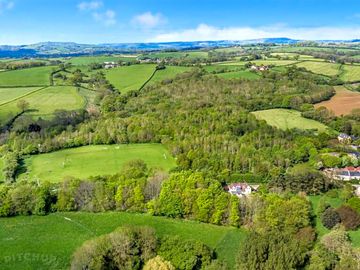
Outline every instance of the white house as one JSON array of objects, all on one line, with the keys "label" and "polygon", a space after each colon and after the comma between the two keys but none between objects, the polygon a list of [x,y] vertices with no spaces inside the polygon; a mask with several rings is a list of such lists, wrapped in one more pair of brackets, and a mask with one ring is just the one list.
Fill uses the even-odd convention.
[{"label": "white house", "polygon": [[259,187],[259,185],[250,185],[246,183],[233,183],[225,187],[225,191],[226,189],[230,194],[235,195],[239,197],[244,197],[251,195],[251,193],[257,191]]}]

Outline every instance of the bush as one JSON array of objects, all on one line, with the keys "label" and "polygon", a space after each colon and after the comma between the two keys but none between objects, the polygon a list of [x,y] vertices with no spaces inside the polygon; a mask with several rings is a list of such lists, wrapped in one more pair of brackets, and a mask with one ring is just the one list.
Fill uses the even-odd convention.
[{"label": "bush", "polygon": [[144,270],[175,270],[175,269],[171,264],[170,262],[166,261],[159,256],[158,256],[154,258],[149,260],[145,265],[143,269]]},{"label": "bush", "polygon": [[213,252],[210,248],[203,244],[197,241],[189,240],[183,240],[176,236],[172,236],[161,239],[159,248],[158,253],[161,257],[170,262],[174,265],[176,269],[189,270],[193,270],[202,269],[206,266],[210,265],[211,261],[214,256]]},{"label": "bush", "polygon": [[360,225],[360,215],[355,210],[348,206],[344,205],[335,210],[339,215],[341,219],[341,222],[344,226],[346,230],[353,230],[357,229]]},{"label": "bush", "polygon": [[321,216],[321,219],[322,223],[326,228],[331,229],[336,225],[341,222],[341,220],[340,216],[337,211],[336,211],[332,208],[327,208]]},{"label": "bush", "polygon": [[75,270],[82,269],[114,269],[133,270],[142,269],[145,262],[156,255],[155,252],[157,240],[156,239],[154,230],[147,227],[142,227],[140,228],[124,228],[107,235],[85,242],[74,254],[71,264],[71,269]]},{"label": "bush", "polygon": [[347,205],[358,212],[359,214],[360,212],[360,198],[357,197],[353,197],[351,198],[347,201]]}]

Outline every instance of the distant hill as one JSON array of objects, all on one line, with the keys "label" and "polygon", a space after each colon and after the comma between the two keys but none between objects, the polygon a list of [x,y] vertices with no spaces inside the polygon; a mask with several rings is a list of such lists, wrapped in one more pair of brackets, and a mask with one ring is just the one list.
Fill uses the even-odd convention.
[{"label": "distant hill", "polygon": [[[235,40],[207,41],[181,42],[142,43],[115,43],[93,44],[80,44],[72,42],[44,42],[28,45],[20,45],[16,46],[6,45],[0,45],[0,57],[34,57],[63,56],[69,56],[92,55],[111,53],[129,53],[143,51],[170,50],[189,50],[205,48],[227,47],[239,45],[258,44],[294,44],[302,41],[283,37],[279,38],[270,38],[247,40]],[[347,42],[359,42],[359,40],[353,40]],[[337,41],[341,43],[345,41]],[[325,41],[317,41],[320,42],[327,42]]]}]

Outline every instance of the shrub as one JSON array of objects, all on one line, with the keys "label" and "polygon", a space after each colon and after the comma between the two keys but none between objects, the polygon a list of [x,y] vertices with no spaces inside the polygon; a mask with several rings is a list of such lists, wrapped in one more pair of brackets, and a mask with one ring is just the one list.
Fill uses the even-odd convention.
[{"label": "shrub", "polygon": [[357,197],[353,197],[351,198],[347,201],[347,205],[358,212],[359,214],[360,212],[360,198]]},{"label": "shrub", "polygon": [[327,208],[321,216],[321,219],[322,223],[326,228],[331,229],[336,225],[341,222],[341,220],[340,216],[337,211],[336,211],[332,208]]},{"label": "shrub", "polygon": [[175,270],[175,269],[171,264],[170,262],[166,261],[159,256],[156,256],[156,257],[149,260],[145,265],[143,269],[144,270]]},{"label": "shrub", "polygon": [[344,205],[335,210],[339,215],[341,219],[341,223],[344,225],[345,229],[349,230],[353,230],[357,229],[360,225],[360,216],[355,210],[348,206]]}]

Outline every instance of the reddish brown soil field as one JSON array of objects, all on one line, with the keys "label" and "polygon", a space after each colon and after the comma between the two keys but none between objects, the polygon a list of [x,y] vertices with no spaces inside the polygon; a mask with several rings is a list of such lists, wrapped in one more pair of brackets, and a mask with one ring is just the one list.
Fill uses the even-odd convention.
[{"label": "reddish brown soil field", "polygon": [[350,91],[346,89],[346,88],[342,86],[337,86],[339,87],[335,87],[336,90],[336,94],[330,100],[315,104],[315,108],[319,108],[319,107],[323,106],[330,110],[334,112],[336,116],[350,114],[353,109],[360,109],[360,93],[358,92]]}]

